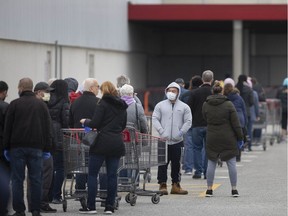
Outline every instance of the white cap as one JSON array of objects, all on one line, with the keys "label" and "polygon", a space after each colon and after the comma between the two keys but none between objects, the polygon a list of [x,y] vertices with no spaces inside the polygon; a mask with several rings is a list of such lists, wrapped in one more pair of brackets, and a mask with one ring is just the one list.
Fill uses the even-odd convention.
[{"label": "white cap", "polygon": [[224,81],[224,87],[226,84],[230,84],[234,87],[235,87],[235,83],[233,79],[229,78],[226,78]]}]

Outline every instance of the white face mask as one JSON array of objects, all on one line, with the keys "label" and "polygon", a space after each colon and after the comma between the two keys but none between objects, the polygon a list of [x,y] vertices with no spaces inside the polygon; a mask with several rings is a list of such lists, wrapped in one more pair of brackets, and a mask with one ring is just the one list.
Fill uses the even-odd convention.
[{"label": "white face mask", "polygon": [[167,92],[166,95],[168,99],[172,101],[176,99],[177,96],[178,95],[172,92]]},{"label": "white face mask", "polygon": [[47,103],[50,99],[50,93],[44,93],[44,96],[42,97],[43,101],[47,101]]}]

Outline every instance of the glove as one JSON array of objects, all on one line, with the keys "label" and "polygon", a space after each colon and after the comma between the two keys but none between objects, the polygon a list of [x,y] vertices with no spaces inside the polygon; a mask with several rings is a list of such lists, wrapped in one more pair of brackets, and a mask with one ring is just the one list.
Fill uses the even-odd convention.
[{"label": "glove", "polygon": [[50,152],[43,152],[42,154],[42,158],[45,159],[49,159],[51,156]]},{"label": "glove", "polygon": [[8,150],[4,150],[4,155],[7,161],[10,161],[10,152]]},{"label": "glove", "polygon": [[179,137],[182,137],[183,136],[183,132],[180,130],[178,134]]},{"label": "glove", "polygon": [[84,126],[84,130],[86,133],[92,130],[92,128],[86,126],[85,128]]},{"label": "glove", "polygon": [[244,145],[244,141],[242,140],[238,141],[237,140],[237,145],[239,149],[242,149]]}]

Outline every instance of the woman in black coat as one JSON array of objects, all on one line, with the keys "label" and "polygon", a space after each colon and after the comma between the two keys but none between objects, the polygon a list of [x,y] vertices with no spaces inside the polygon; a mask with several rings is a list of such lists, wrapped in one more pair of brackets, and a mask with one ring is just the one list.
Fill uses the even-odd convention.
[{"label": "woman in black coat", "polygon": [[52,138],[53,150],[52,152],[53,156],[53,168],[54,172],[53,183],[53,196],[52,203],[57,204],[62,204],[62,198],[61,196],[62,192],[62,186],[64,179],[64,170],[63,147],[63,135],[61,131],[62,128],[68,128],[69,124],[69,106],[68,87],[67,83],[63,80],[59,79],[54,81],[51,86],[54,90],[50,92],[51,97],[48,103],[48,107],[49,111],[52,121],[52,126],[53,140]]},{"label": "woman in black coat", "polygon": [[122,137],[122,131],[126,128],[127,114],[126,110],[128,106],[118,95],[118,93],[114,85],[110,81],[105,81],[100,88],[103,96],[102,98],[96,107],[92,120],[88,119],[81,119],[80,122],[85,126],[96,128],[98,132],[98,136],[95,143],[90,148],[89,156],[88,181],[88,196],[87,205],[80,209],[80,213],[96,213],[95,199],[97,192],[97,178],[100,169],[104,161],[106,166],[107,174],[107,196],[105,206],[105,214],[111,214],[114,210],[114,204],[117,191],[117,170],[119,165],[120,157],[125,155],[125,148]]},{"label": "woman in black coat", "polygon": [[209,197],[213,195],[212,189],[214,178],[216,166],[219,157],[222,161],[226,161],[229,172],[230,181],[232,188],[232,196],[239,196],[238,192],[236,188],[237,182],[236,157],[238,154],[238,150],[237,141],[243,141],[243,135],[242,130],[237,114],[235,107],[232,103],[226,96],[222,95],[222,88],[219,82],[215,82],[215,84],[212,89],[213,95],[207,97],[206,101],[203,105],[202,110],[203,117],[207,123],[206,148],[206,153],[208,160],[208,164],[206,176],[207,176],[207,184],[208,188],[206,192],[206,196]]}]

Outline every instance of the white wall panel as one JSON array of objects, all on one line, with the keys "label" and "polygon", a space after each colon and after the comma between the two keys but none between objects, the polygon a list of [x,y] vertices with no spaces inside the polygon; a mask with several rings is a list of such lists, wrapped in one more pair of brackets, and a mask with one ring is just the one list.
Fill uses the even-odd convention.
[{"label": "white wall panel", "polygon": [[[86,49],[67,47],[62,47],[62,78],[73,77],[80,83],[89,76],[88,54],[94,54],[95,58],[95,78],[101,83],[108,80],[116,84],[116,77],[122,74],[125,74],[131,77],[131,82],[135,88],[144,88],[146,85],[145,75],[146,67],[146,55],[134,53],[118,52],[93,49]],[[54,46],[20,42],[0,40],[0,63],[1,67],[0,76],[0,80],[3,80],[7,82],[9,86],[9,96],[6,101],[10,101],[18,97],[17,92],[17,87],[19,79],[26,77],[30,77],[35,84],[40,81],[48,81],[48,78],[54,77],[55,59],[55,50]],[[52,56],[52,65],[51,65],[53,74],[49,77],[45,74],[45,70],[47,61],[47,51],[51,51]],[[61,60],[59,55],[58,62]],[[59,68],[58,75],[60,70]]]},{"label": "white wall panel", "polygon": [[[27,0],[23,1],[9,0],[0,0],[0,38],[52,44],[57,40],[59,44],[63,45],[95,48],[125,51],[129,50],[128,31],[128,13],[127,8],[128,0],[64,0],[60,1],[54,0]],[[137,3],[149,2],[160,3],[160,0],[155,0],[143,1],[134,1]]]}]

